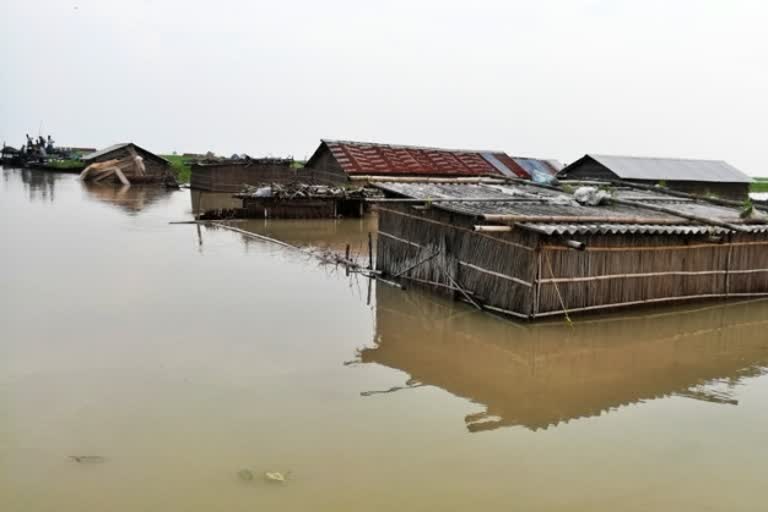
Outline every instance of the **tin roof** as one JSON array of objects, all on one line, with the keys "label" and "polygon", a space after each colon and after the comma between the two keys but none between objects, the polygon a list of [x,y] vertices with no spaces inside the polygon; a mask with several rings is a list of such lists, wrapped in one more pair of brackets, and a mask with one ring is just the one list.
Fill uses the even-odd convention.
[{"label": "tin roof", "polygon": [[589,154],[565,168],[562,173],[567,174],[568,170],[579,165],[586,159],[591,159],[597,162],[615,174],[621,179],[659,181],[665,180],[672,181],[716,182],[735,183],[752,183],[752,178],[724,161],[665,158],[636,157]]},{"label": "tin roof", "polygon": [[426,147],[332,140],[323,140],[320,147],[306,164],[311,167],[314,158],[326,146],[346,174],[353,175],[452,176],[467,176],[500,175],[531,179],[533,169],[552,175],[556,174],[558,169],[546,160],[512,157],[501,151],[460,150]]},{"label": "tin roof", "polygon": [[147,150],[131,142],[124,142],[115,144],[94,152],[82,156],[82,160],[87,162],[88,161],[96,159],[112,152],[126,147],[131,146],[140,151],[164,162],[169,163],[166,159]]},{"label": "tin roof", "polygon": [[[563,191],[524,184],[468,183],[410,183],[386,182],[373,184],[388,192],[411,198],[428,200],[433,207],[478,218],[484,215],[511,215],[515,216],[573,218],[573,222],[520,222],[517,226],[547,235],[606,234],[720,234],[730,232],[728,228],[692,221],[671,212],[707,218],[721,223],[738,224],[754,233],[768,233],[768,224],[744,224],[738,208],[715,205],[702,199],[684,198],[626,187],[617,187],[612,192],[614,198],[638,204],[634,205],[610,203],[598,206],[589,206],[576,202],[573,196]],[[644,205],[661,206],[672,211],[668,213],[643,207]],[[470,198],[492,200],[479,202],[454,200]],[[455,201],[441,203],[439,199],[451,199]],[[497,197],[500,202],[492,202]],[[637,218],[645,222],[638,223]]]}]

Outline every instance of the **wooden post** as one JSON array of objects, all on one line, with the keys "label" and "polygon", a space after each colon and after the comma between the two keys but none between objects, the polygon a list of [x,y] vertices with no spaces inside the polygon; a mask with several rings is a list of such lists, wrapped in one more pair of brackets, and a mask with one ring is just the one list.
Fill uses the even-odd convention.
[{"label": "wooden post", "polygon": [[729,247],[726,260],[725,279],[725,295],[727,298],[730,294],[730,282],[732,261],[733,247],[733,235],[729,233],[728,238]]},{"label": "wooden post", "polygon": [[531,315],[531,319],[535,319],[539,313],[540,308],[541,294],[542,268],[542,250],[540,239],[537,243],[536,253],[536,258],[535,279],[533,280],[532,293],[533,297]]},{"label": "wooden post", "polygon": [[350,251],[350,244],[346,244],[345,259],[345,271],[347,276],[349,276],[349,271]]},{"label": "wooden post", "polygon": [[372,235],[370,231],[368,234],[368,242],[369,262],[368,269],[373,271],[373,254],[372,252],[373,248],[372,239]]}]

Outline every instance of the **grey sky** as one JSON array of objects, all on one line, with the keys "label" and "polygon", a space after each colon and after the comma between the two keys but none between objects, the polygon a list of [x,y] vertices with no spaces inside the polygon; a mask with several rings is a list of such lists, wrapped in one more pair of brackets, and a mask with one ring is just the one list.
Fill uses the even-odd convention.
[{"label": "grey sky", "polygon": [[323,137],[423,145],[503,150],[513,154],[573,160],[586,152],[724,159],[751,174],[768,175],[763,156],[768,130],[768,2],[744,0],[669,0],[409,1],[365,2],[361,0],[288,1],[100,0],[0,0],[0,139],[19,146],[26,131],[36,135],[40,124],[63,145],[100,146],[130,139],[158,152],[183,151],[307,156]]}]

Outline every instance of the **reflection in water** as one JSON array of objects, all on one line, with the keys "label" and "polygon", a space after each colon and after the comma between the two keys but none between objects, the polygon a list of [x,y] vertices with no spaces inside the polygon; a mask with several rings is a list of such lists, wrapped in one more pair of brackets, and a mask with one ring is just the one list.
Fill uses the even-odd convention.
[{"label": "reflection in water", "polygon": [[238,208],[242,208],[242,200],[233,197],[233,193],[210,192],[192,189],[190,191],[191,213],[198,215],[207,211],[218,210],[228,210]]},{"label": "reflection in water", "polygon": [[27,195],[30,201],[48,201],[53,202],[55,199],[55,189],[56,183],[60,178],[69,179],[72,177],[53,172],[45,172],[37,170],[21,168],[3,168],[3,173],[4,181],[8,181],[13,173],[20,177],[25,189],[25,195]]},{"label": "reflection in water", "polygon": [[424,293],[404,292],[381,285],[377,289],[375,347],[361,350],[361,362],[379,364],[404,371],[411,376],[405,387],[421,384],[432,385],[485,406],[485,412],[465,416],[467,430],[474,432],[518,425],[534,430],[545,428],[573,419],[598,415],[620,406],[672,395],[676,395],[725,404],[737,404],[729,392],[744,378],[764,373],[768,365],[768,341],[764,333],[768,322],[765,301],[667,310],[666,314],[651,314],[580,321],[572,328],[562,323],[522,325],[491,317]]},{"label": "reflection in water", "polygon": [[332,250],[340,253],[344,252],[347,244],[349,244],[352,255],[367,256],[368,233],[375,235],[377,228],[377,217],[373,215],[367,215],[361,218],[348,218],[332,220],[324,219],[274,219],[256,220],[250,219],[237,224],[239,228],[281,240],[297,246]]},{"label": "reflection in water", "polygon": [[[192,219],[188,193],[178,192],[132,216],[82,187],[76,175],[56,177],[55,202],[30,201],[19,170],[0,179],[0,219],[0,265],[0,512],[250,511],[489,510],[634,512],[723,510],[748,512],[765,509],[765,492],[768,377],[743,378],[766,367],[766,341],[760,342],[768,302],[710,307],[704,311],[657,308],[676,315],[580,320],[572,331],[559,324],[519,325],[416,290],[379,289],[367,309],[367,280],[312,261],[301,253],[227,231],[168,222]],[[374,219],[253,222],[244,226],[305,247],[359,247],[375,224]],[[293,471],[285,486],[237,478],[244,467],[254,472]],[[534,432],[530,430],[607,410],[611,413]],[[370,340],[360,359],[381,364],[341,364]],[[101,464],[78,463],[70,456],[103,457]],[[198,227],[206,243],[203,255],[198,249]],[[494,430],[477,436],[466,428]],[[529,428],[495,428],[502,425],[524,425]],[[642,406],[619,406],[645,400]]]},{"label": "reflection in water", "polygon": [[94,198],[117,207],[132,214],[139,212],[156,202],[168,199],[172,193],[172,191],[164,187],[153,185],[142,186],[140,185],[128,186],[116,185],[112,183],[103,183],[81,182],[81,186],[86,192],[89,197]]}]

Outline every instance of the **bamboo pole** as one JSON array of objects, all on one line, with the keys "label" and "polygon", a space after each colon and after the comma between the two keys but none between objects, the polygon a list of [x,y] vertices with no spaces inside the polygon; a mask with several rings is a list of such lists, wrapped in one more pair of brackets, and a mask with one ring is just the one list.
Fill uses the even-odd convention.
[{"label": "bamboo pole", "polygon": [[510,232],[513,230],[513,226],[486,225],[474,225],[474,231],[479,232],[501,233],[502,232]]},{"label": "bamboo pole", "polygon": [[708,299],[735,297],[768,297],[768,292],[762,293],[733,293],[728,295],[722,294],[702,294],[672,297],[665,297],[617,303],[613,303],[590,306],[571,309],[567,311],[562,310],[539,313],[538,317],[542,317],[563,315],[567,313],[573,313],[602,310],[611,309],[622,307],[669,302],[675,302],[691,300]]},{"label": "bamboo pole", "polygon": [[118,178],[121,183],[128,186],[130,185],[130,182],[124,174],[120,169],[116,167],[115,170],[115,174]]},{"label": "bamboo pole", "polygon": [[542,280],[541,284],[569,283],[573,283],[610,280],[617,279],[648,278],[679,276],[684,277],[709,276],[722,275],[727,277],[730,274],[734,274],[745,275],[761,273],[768,273],[768,269],[750,269],[748,270],[719,270],[697,271],[672,271],[637,273],[615,274],[590,276],[570,277],[560,277]]},{"label": "bamboo pole", "polygon": [[368,203],[400,203],[404,204],[415,203],[419,204],[424,203],[550,203],[552,199],[546,198],[525,198],[510,196],[508,197],[460,197],[442,198],[438,197],[426,198],[366,198],[364,201]]},{"label": "bamboo pole", "polygon": [[[758,242],[742,242],[720,243],[695,244],[685,245],[653,246],[618,246],[614,247],[596,246],[589,246],[584,249],[589,252],[659,252],[683,250],[692,250],[733,247],[764,246],[768,245],[768,241],[760,241]],[[546,248],[550,250],[569,250],[565,247],[552,245],[547,245]]]},{"label": "bamboo pole", "polygon": [[482,307],[476,302],[472,298],[463,287],[462,288],[459,284],[445,267],[444,265],[439,264],[439,266],[451,283],[477,310],[482,310]]},{"label": "bamboo pole", "polygon": [[405,269],[397,273],[392,275],[393,279],[399,277],[403,275],[417,267],[429,261],[438,255],[441,252],[438,250],[432,254],[427,257],[422,259],[411,265]]},{"label": "bamboo pole", "polygon": [[373,261],[373,252],[372,233],[368,231],[368,249],[369,263],[368,268],[372,271],[374,266]]},{"label": "bamboo pole", "polygon": [[586,223],[644,225],[648,224],[657,225],[683,225],[690,224],[690,222],[677,219],[647,217],[625,216],[579,216],[557,215],[550,216],[540,215],[500,214],[484,214],[480,216],[486,221],[506,223]]},{"label": "bamboo pole", "polygon": [[502,183],[505,181],[499,177],[492,178],[490,177],[456,177],[452,178],[438,177],[393,176],[358,175],[349,176],[349,180],[353,182],[360,181],[365,181],[375,183],[399,182],[404,183],[459,183],[463,184],[470,183]]},{"label": "bamboo pole", "polygon": [[[738,201],[697,195],[687,193],[654,186],[620,180],[614,180],[607,183],[611,185],[619,186],[657,193],[673,197],[695,201],[698,200],[721,206],[727,206],[740,208],[743,207],[743,203]],[[768,211],[768,207],[760,205],[753,205],[757,208],[764,211]]]}]

